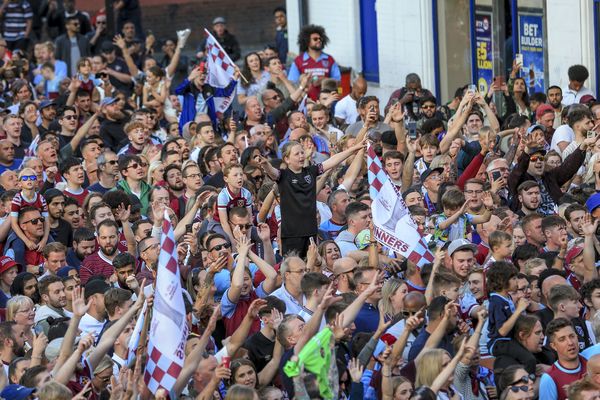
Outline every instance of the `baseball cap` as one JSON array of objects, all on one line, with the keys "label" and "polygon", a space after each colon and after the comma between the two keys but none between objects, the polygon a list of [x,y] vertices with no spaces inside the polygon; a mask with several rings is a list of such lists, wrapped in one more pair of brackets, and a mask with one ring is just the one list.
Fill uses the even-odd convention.
[{"label": "baseball cap", "polygon": [[46,358],[51,362],[54,360],[58,358],[60,352],[60,348],[64,339],[65,338],[61,337],[59,338],[53,339],[53,340],[49,342],[44,351]]},{"label": "baseball cap", "polygon": [[118,99],[111,97],[106,97],[101,101],[100,105],[103,106],[110,105],[118,101]]},{"label": "baseball cap", "polygon": [[600,207],[600,193],[596,193],[591,196],[588,199],[585,204],[588,209],[588,210],[591,214],[596,208]]},{"label": "baseball cap", "polygon": [[73,266],[65,266],[58,269],[56,275],[62,278],[65,278],[69,276],[69,272],[72,270],[77,270],[77,268]]},{"label": "baseball cap", "polygon": [[214,18],[212,23],[213,25],[220,24],[226,24],[226,21],[224,17],[219,16],[219,17]]},{"label": "baseball cap", "polygon": [[453,241],[452,241],[448,247],[448,255],[451,257],[454,252],[467,249],[472,250],[475,254],[477,251],[477,246],[469,241],[465,239],[457,239]]},{"label": "baseball cap", "polygon": [[359,248],[357,249],[362,250],[366,248],[370,245],[370,230],[368,229],[364,229],[356,236],[355,241],[355,245]]},{"label": "baseball cap", "polygon": [[574,246],[568,251],[566,256],[565,258],[565,262],[567,265],[570,264],[573,259],[583,252],[584,248],[580,246]]},{"label": "baseball cap", "polygon": [[106,41],[102,43],[101,48],[101,52],[104,53],[109,53],[116,50],[116,48],[114,44],[108,41]]},{"label": "baseball cap", "polygon": [[533,124],[527,129],[526,133],[527,135],[531,134],[534,130],[539,129],[543,131],[544,132],[546,131],[545,127],[539,124]]},{"label": "baseball cap", "polygon": [[536,147],[538,148],[533,148],[530,154],[531,155],[539,153],[543,155],[547,155],[545,154],[547,153],[545,149],[541,147]]},{"label": "baseball cap", "polygon": [[592,95],[589,94],[582,96],[579,102],[581,104],[586,104],[590,102],[592,102],[596,100],[594,96]]},{"label": "baseball cap", "polygon": [[46,108],[50,106],[56,106],[55,102],[51,100],[43,100],[40,104],[39,110]]},{"label": "baseball cap", "polygon": [[539,105],[536,110],[536,119],[539,120],[542,116],[544,114],[549,111],[554,112],[554,108],[551,105],[547,104],[541,104],[543,105]]},{"label": "baseball cap", "polygon": [[443,173],[444,169],[440,167],[432,169],[427,168],[421,175],[421,176],[420,180],[422,184],[432,173],[437,172],[441,174]]},{"label": "baseball cap", "polygon": [[19,264],[18,264],[11,258],[7,256],[1,256],[0,259],[0,274],[1,274],[7,271],[11,268],[16,266],[19,267]]},{"label": "baseball cap", "polygon": [[0,393],[0,398],[4,399],[19,400],[23,400],[27,399],[30,395],[36,391],[36,388],[30,388],[17,384],[10,384],[3,389]]},{"label": "baseball cap", "polygon": [[111,288],[111,286],[101,279],[93,279],[88,282],[85,286],[84,294],[85,293],[86,300],[93,295],[98,294],[103,294]]}]

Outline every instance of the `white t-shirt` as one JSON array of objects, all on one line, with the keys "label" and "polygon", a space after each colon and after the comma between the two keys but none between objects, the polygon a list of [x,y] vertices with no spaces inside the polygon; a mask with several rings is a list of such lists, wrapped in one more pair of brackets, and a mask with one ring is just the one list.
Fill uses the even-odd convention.
[{"label": "white t-shirt", "polygon": [[359,115],[357,110],[356,101],[349,94],[336,103],[335,107],[335,111],[334,116],[339,119],[343,119],[345,123],[349,125],[357,121]]},{"label": "white t-shirt", "polygon": [[86,313],[81,319],[78,327],[81,332],[81,336],[82,336],[88,333],[92,333],[96,342],[98,337],[102,330],[106,321],[99,321],[94,318],[90,314]]},{"label": "white t-shirt", "polygon": [[557,151],[562,157],[562,152],[558,146],[558,143],[563,142],[571,143],[575,137],[574,132],[570,126],[565,124],[558,127],[554,133],[552,139],[550,147],[552,151],[553,150]]}]

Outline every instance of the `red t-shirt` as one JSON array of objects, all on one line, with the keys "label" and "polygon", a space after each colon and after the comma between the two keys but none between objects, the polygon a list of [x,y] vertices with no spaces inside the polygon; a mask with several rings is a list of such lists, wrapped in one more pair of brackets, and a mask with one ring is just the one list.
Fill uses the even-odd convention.
[{"label": "red t-shirt", "polygon": [[89,192],[87,189],[83,189],[80,193],[76,193],[70,192],[68,188],[65,188],[63,192],[65,196],[67,196],[73,198],[78,202],[79,206],[83,206],[84,201],[87,196],[88,196]]}]

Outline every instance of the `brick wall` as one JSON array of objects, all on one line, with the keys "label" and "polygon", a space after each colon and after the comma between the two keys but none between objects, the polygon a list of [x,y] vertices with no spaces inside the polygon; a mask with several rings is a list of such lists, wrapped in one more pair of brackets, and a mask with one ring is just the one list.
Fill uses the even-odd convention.
[{"label": "brick wall", "polygon": [[[285,5],[285,0],[159,0],[140,0],[142,7],[143,23],[144,29],[151,29],[158,38],[173,36],[176,30],[188,28],[192,29],[192,35],[188,42],[192,47],[197,45],[202,39],[201,33],[205,27],[210,29],[212,19],[218,15],[227,18],[229,31],[235,35],[243,48],[259,46],[274,42],[275,29],[272,12],[275,7]],[[104,0],[80,0],[76,3],[80,9],[88,11],[91,15],[104,4]]]}]

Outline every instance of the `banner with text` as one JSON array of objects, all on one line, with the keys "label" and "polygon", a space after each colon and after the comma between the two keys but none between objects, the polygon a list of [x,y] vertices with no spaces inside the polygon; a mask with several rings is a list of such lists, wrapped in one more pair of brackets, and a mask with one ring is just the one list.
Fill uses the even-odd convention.
[{"label": "banner with text", "polygon": [[519,45],[520,53],[523,54],[523,66],[521,76],[525,79],[530,94],[536,92],[545,92],[544,75],[544,53],[542,15],[519,14]]},{"label": "banner with text", "polygon": [[479,11],[477,11],[475,17],[476,60],[477,70],[476,82],[474,82],[481,93],[486,94],[493,81],[493,55],[492,32],[492,18],[490,13]]}]

